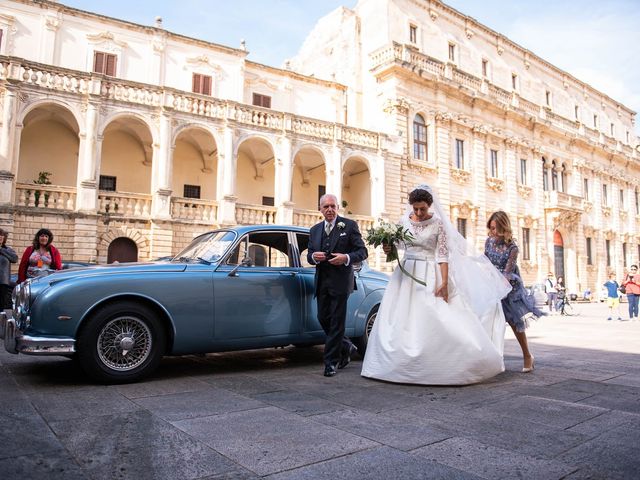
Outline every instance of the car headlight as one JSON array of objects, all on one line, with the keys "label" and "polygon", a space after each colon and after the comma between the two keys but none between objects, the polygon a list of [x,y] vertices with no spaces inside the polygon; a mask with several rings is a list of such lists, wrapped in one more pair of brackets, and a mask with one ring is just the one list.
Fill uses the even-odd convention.
[{"label": "car headlight", "polygon": [[29,326],[27,323],[29,310],[31,290],[30,283],[28,280],[16,286],[13,297],[13,314],[17,327],[22,330]]}]

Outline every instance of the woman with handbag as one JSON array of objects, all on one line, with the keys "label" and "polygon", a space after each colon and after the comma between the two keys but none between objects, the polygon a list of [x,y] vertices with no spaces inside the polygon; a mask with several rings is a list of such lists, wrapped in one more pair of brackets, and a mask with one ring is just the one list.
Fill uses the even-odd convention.
[{"label": "woman with handbag", "polygon": [[640,274],[638,274],[638,265],[631,265],[630,270],[622,284],[624,288],[624,292],[627,296],[629,308],[629,320],[633,321],[634,319],[638,320],[638,306],[640,298]]}]

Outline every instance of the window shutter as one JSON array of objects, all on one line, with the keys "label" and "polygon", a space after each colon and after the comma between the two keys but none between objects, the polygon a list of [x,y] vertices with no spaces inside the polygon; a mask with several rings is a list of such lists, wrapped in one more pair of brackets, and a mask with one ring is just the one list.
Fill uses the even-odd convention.
[{"label": "window shutter", "polygon": [[104,69],[104,53],[100,52],[94,52],[94,66],[93,71],[96,73],[102,73],[104,72],[103,67]]},{"label": "window shutter", "polygon": [[269,96],[263,96],[263,107],[267,108],[271,108],[271,97]]},{"label": "window shutter", "polygon": [[113,76],[117,75],[116,74],[116,69],[117,59],[116,55],[106,55],[106,67],[105,71],[106,75]]},{"label": "window shutter", "polygon": [[200,85],[200,75],[194,73],[192,77],[192,92],[196,93],[200,93],[199,87]]},{"label": "window shutter", "polygon": [[211,95],[211,90],[212,78],[209,76],[202,76],[203,80],[203,84],[202,93],[205,95]]}]

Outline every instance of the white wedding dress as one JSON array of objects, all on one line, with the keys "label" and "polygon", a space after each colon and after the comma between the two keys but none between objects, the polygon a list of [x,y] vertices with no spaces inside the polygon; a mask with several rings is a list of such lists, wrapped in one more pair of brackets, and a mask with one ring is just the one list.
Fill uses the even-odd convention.
[{"label": "white wedding dress", "polygon": [[[406,217],[402,222],[415,238],[407,245],[402,264],[407,272],[426,283],[426,288],[396,268],[387,287],[369,338],[362,369],[362,376],[393,382],[432,385],[462,385],[480,382],[496,375],[504,370],[503,355],[505,320],[499,300],[492,304],[479,315],[474,312],[449,274],[449,303],[434,295],[437,287],[442,284],[439,262],[448,260],[447,236],[440,220],[436,216],[421,222],[413,222]],[[482,292],[482,287],[478,285],[478,293]]]}]

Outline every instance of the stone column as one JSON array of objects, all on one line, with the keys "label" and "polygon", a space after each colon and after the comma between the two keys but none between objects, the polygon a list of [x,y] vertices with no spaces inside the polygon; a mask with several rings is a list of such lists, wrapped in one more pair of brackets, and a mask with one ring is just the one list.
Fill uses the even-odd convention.
[{"label": "stone column", "polygon": [[338,199],[338,204],[341,205],[342,197],[342,148],[338,145],[333,145],[331,152],[331,156],[327,159],[326,172],[326,193],[334,194]]},{"label": "stone column", "polygon": [[375,219],[380,218],[384,216],[388,216],[385,206],[386,191],[385,174],[385,162],[383,154],[381,153],[373,157],[373,162],[370,179],[371,183],[371,216]]},{"label": "stone column", "polygon": [[0,204],[11,204],[13,195],[13,184],[15,177],[13,157],[14,147],[13,141],[15,137],[16,107],[17,103],[15,89],[11,86],[6,84],[5,88],[2,109],[2,125],[0,131]]},{"label": "stone column", "polygon": [[[474,204],[479,207],[474,228],[476,232],[482,231],[481,227],[486,223],[486,210],[487,200],[486,191],[487,187],[486,182],[486,131],[483,126],[478,125],[472,128],[473,135],[472,142],[472,153],[473,176]],[[475,239],[475,248],[479,251],[484,251],[484,244],[485,238],[481,235],[477,235]]]},{"label": "stone column", "polygon": [[236,224],[235,212],[237,197],[235,194],[235,185],[237,169],[237,159],[234,152],[235,148],[234,143],[234,133],[231,127],[225,126],[222,132],[222,145],[219,146],[219,156],[217,194],[218,200],[218,218],[217,220],[220,225],[232,225]]},{"label": "stone column", "polygon": [[56,37],[56,33],[62,22],[62,19],[57,16],[50,14],[46,14],[43,18],[43,28],[41,31],[40,56],[40,62],[49,65],[54,65],[57,63],[55,57]]},{"label": "stone column", "polygon": [[274,181],[275,199],[275,205],[277,208],[276,218],[278,223],[285,224],[293,224],[293,202],[291,201],[292,187],[293,162],[291,140],[285,136],[278,138],[279,147],[275,161],[275,177]]},{"label": "stone column", "polygon": [[98,114],[98,104],[93,101],[89,101],[86,106],[85,121],[85,130],[80,136],[80,140],[78,161],[76,211],[95,212],[97,208],[97,196],[98,184],[97,179],[99,174],[97,171],[97,149],[98,141],[97,136]]},{"label": "stone column", "polygon": [[168,113],[164,112],[160,115],[159,126],[159,145],[153,145],[152,176],[152,217],[155,219],[163,219],[167,220],[171,218],[171,187],[170,183],[171,179],[171,165],[173,148],[171,144],[172,136],[171,117]]}]

